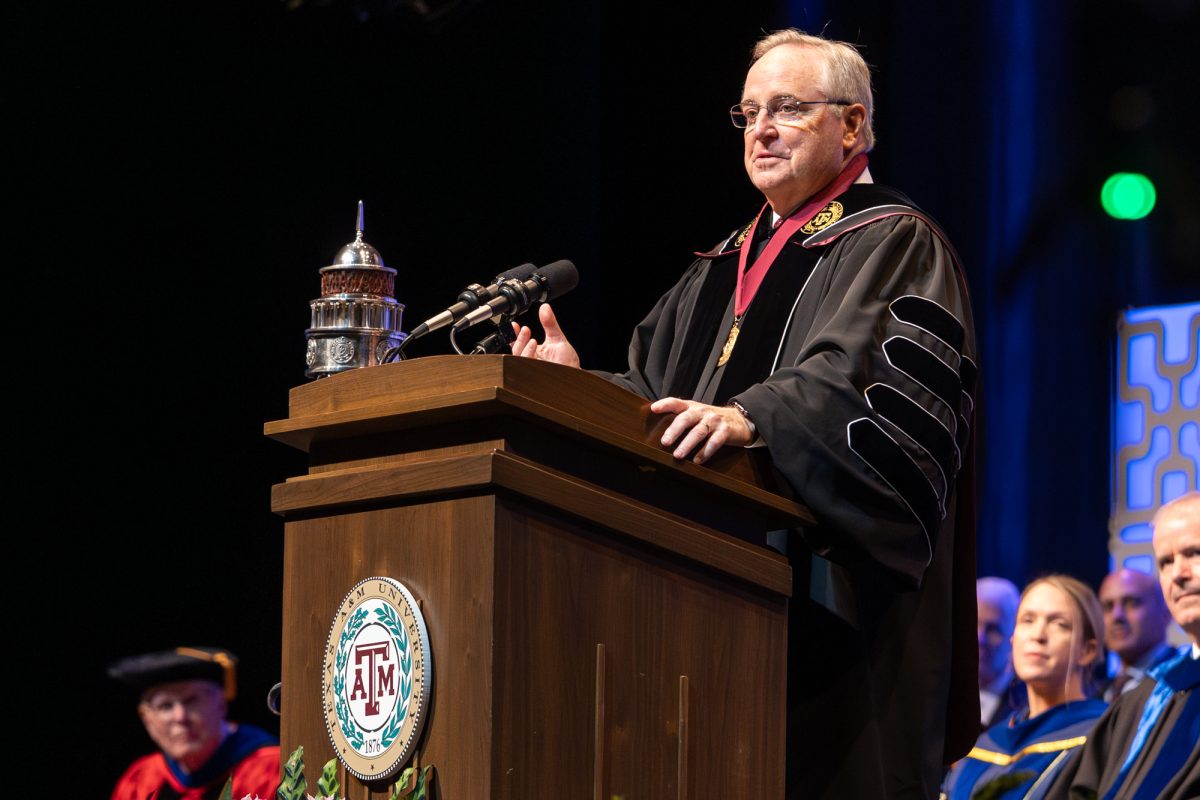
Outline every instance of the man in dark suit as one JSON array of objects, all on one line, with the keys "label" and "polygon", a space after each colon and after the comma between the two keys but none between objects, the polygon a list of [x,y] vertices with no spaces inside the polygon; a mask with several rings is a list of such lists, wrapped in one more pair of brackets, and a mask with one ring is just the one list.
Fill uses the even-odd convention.
[{"label": "man in dark suit", "polygon": [[1014,676],[1011,655],[1012,647],[1011,642],[1019,599],[1018,588],[1010,581],[1001,577],[984,577],[977,580],[977,624],[979,663],[979,690],[982,728],[986,729],[1005,719],[1013,709]]},{"label": "man in dark suit", "polygon": [[1106,647],[1120,658],[1120,666],[1104,692],[1104,699],[1110,703],[1123,693],[1133,690],[1144,677],[1147,670],[1173,655],[1175,651],[1166,643],[1166,631],[1171,618],[1158,583],[1153,576],[1135,570],[1119,569],[1107,575],[1100,586],[1099,597],[1104,613]]}]

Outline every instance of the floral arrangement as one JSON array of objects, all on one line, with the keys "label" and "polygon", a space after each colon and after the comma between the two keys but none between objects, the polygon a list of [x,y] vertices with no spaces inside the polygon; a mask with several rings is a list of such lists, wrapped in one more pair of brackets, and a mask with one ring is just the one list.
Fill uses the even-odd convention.
[{"label": "floral arrangement", "polygon": [[[289,756],[283,767],[283,778],[272,800],[343,800],[339,794],[341,787],[337,777],[337,759],[331,759],[325,764],[317,783],[317,795],[307,794],[307,782],[304,775],[303,746],[299,746]],[[427,800],[432,764],[421,768],[409,767],[402,771],[398,779],[392,786],[389,800]],[[218,800],[234,800],[232,793],[232,778],[229,779]],[[247,795],[243,800],[265,800]]]}]

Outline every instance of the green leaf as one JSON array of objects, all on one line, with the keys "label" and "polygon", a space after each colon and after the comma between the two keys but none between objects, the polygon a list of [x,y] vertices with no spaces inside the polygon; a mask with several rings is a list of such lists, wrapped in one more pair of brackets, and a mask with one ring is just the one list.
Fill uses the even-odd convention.
[{"label": "green leaf", "polygon": [[275,795],[276,800],[305,800],[307,789],[307,783],[304,775],[303,746],[299,746],[292,753],[285,762],[283,770],[283,777]]},{"label": "green leaf", "polygon": [[232,800],[232,775],[226,783],[221,792],[217,800]]},{"label": "green leaf", "polygon": [[433,765],[427,765],[422,769],[411,800],[426,800],[429,785],[427,782],[428,775]]},{"label": "green leaf", "polygon": [[410,796],[412,790],[407,786],[413,777],[414,771],[414,767],[408,767],[401,772],[399,777],[393,785],[390,800],[401,800]]},{"label": "green leaf", "polygon": [[324,766],[322,774],[318,780],[317,785],[320,794],[325,797],[332,796],[336,797],[341,788],[336,776],[336,772],[337,758],[329,760]]},{"label": "green leaf", "polygon": [[430,783],[428,779],[432,765],[426,765],[418,774],[413,767],[409,767],[404,770],[395,784],[393,784],[390,800],[427,800]]}]

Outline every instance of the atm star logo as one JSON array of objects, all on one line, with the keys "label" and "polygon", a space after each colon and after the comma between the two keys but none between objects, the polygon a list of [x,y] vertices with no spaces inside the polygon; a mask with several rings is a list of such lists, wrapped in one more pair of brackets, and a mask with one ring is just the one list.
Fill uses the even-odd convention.
[{"label": "atm star logo", "polygon": [[831,202],[813,216],[811,220],[801,227],[801,232],[808,234],[816,233],[828,227],[841,219],[844,213],[844,206],[836,200]]},{"label": "atm star logo", "polygon": [[387,779],[411,758],[427,715],[432,674],[426,625],[414,597],[402,583],[386,577],[371,577],[360,582],[348,592],[335,613],[324,655],[323,674],[323,708],[327,730],[337,755],[351,773],[363,781]]}]

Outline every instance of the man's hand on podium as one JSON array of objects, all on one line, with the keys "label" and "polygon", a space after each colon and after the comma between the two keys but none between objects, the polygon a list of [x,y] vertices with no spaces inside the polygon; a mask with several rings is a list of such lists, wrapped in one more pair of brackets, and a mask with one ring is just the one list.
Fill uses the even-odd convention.
[{"label": "man's hand on podium", "polygon": [[661,442],[664,447],[670,447],[678,442],[672,454],[674,458],[682,460],[699,448],[692,460],[697,464],[702,464],[712,458],[722,446],[743,446],[751,444],[755,437],[745,416],[734,407],[721,407],[704,404],[697,401],[668,397],[651,403],[650,410],[655,413],[672,413],[677,415],[662,436]]}]

